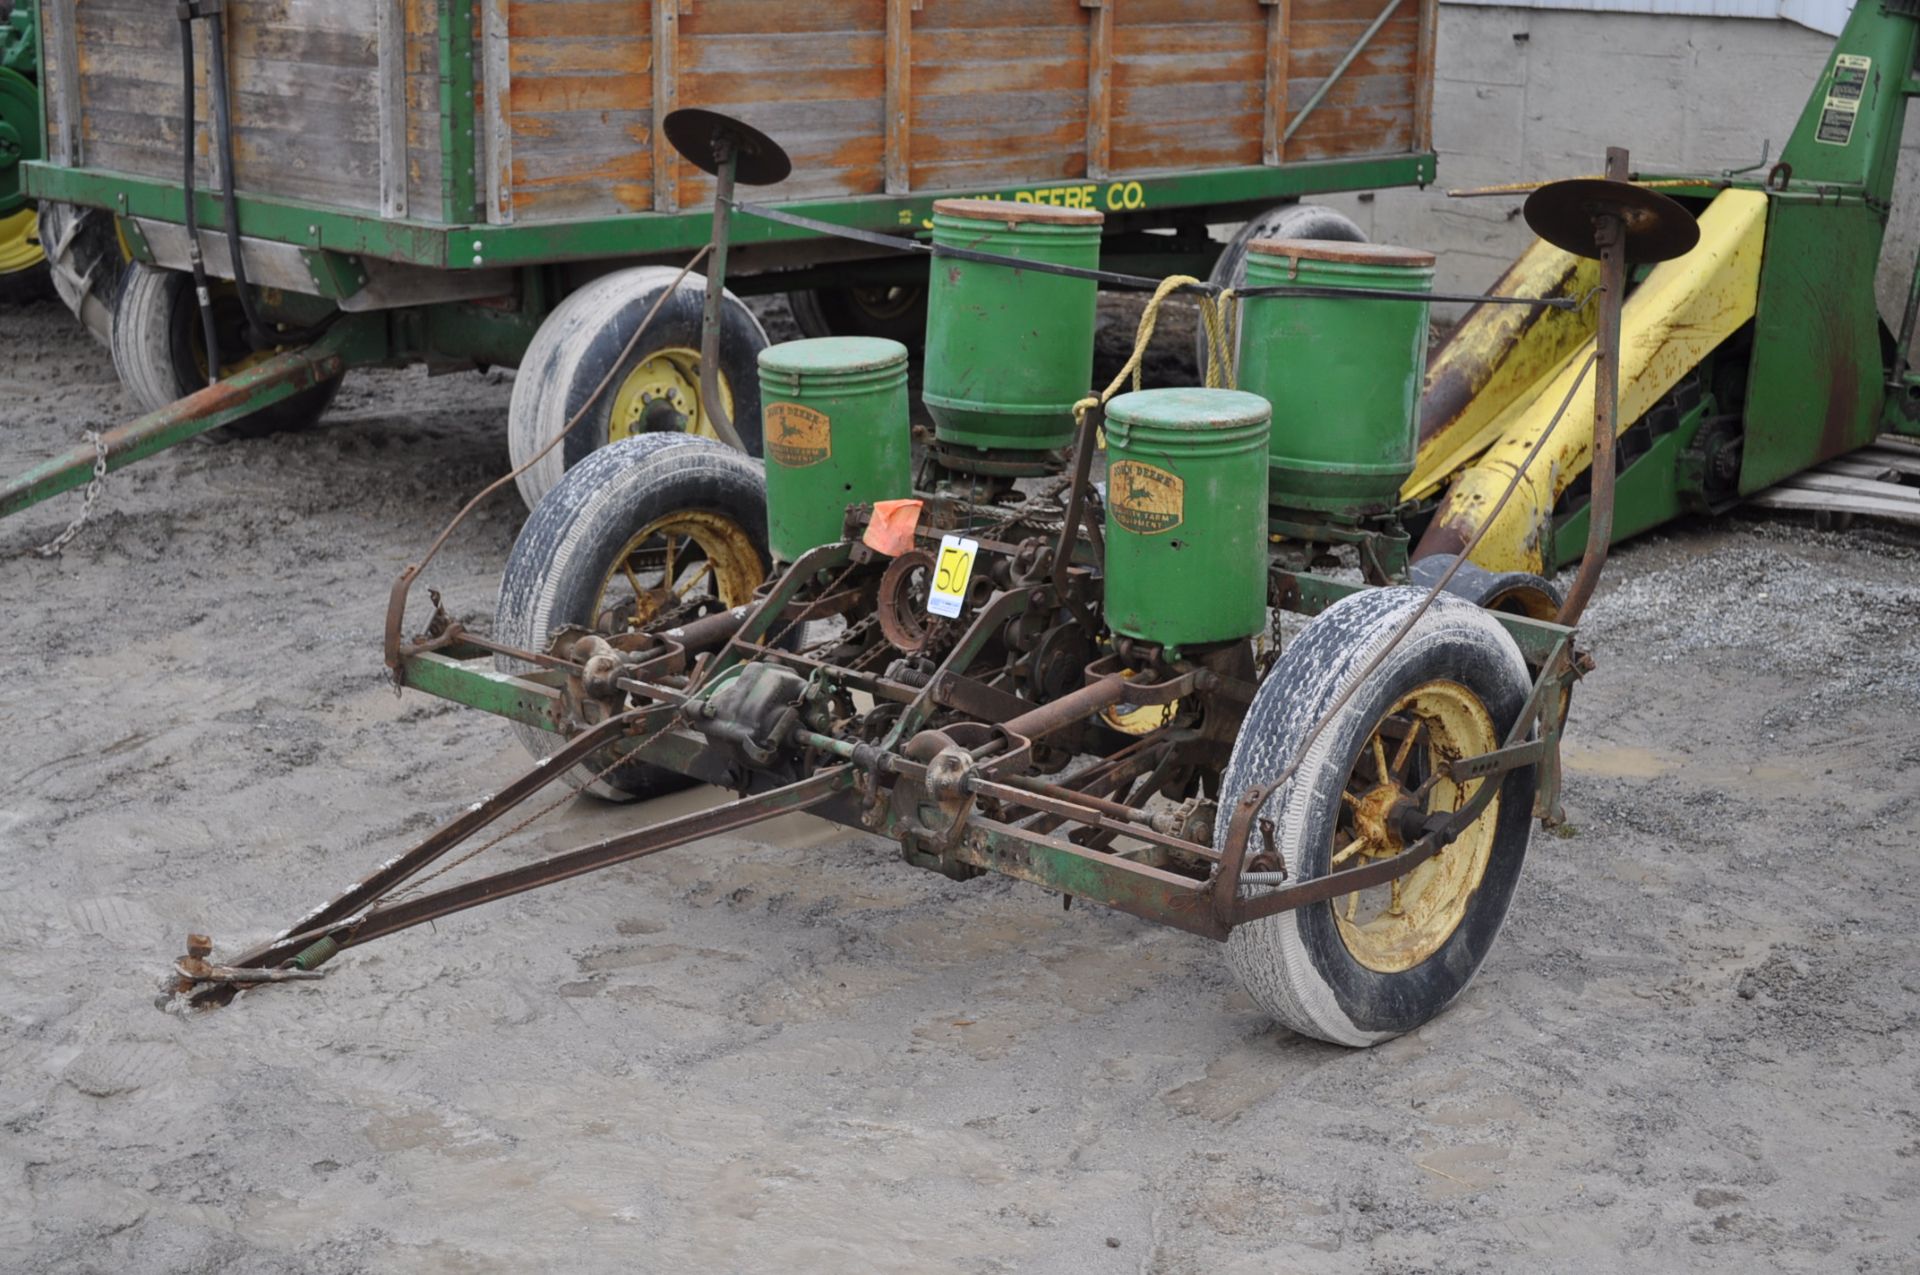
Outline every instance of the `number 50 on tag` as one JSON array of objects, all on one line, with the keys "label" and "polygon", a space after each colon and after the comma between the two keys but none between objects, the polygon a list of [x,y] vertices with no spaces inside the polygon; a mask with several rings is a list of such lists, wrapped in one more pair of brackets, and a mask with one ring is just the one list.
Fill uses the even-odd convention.
[{"label": "number 50 on tag", "polygon": [[929,613],[946,618],[957,618],[961,611],[978,548],[977,542],[954,535],[945,535],[941,541],[934,577],[929,592],[927,607]]}]

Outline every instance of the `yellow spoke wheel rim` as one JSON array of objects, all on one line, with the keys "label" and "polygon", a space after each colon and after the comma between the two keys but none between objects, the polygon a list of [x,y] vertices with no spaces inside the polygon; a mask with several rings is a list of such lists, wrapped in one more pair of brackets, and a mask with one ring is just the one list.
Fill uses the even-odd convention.
[{"label": "yellow spoke wheel rim", "polygon": [[18,273],[38,266],[45,258],[38,236],[35,211],[30,208],[23,208],[12,213],[0,217],[0,274]]},{"label": "yellow spoke wheel rim", "polygon": [[[628,373],[615,393],[608,426],[609,442],[656,431],[648,423],[662,413],[673,412],[685,421],[685,434],[716,439],[720,436],[701,397],[698,351],[689,348],[677,347],[655,351]],[[734,399],[725,375],[716,375],[716,385],[722,407],[730,420],[734,415]]]},{"label": "yellow spoke wheel rim", "polygon": [[681,510],[650,522],[623,547],[601,584],[594,611],[596,628],[637,630],[674,608],[701,596],[710,597],[729,608],[745,605],[765,578],[765,566],[746,529],[727,515],[704,510]]},{"label": "yellow spoke wheel rim", "polygon": [[[1390,817],[1395,807],[1410,800],[1421,779],[1451,760],[1495,751],[1500,745],[1492,718],[1477,696],[1458,683],[1436,679],[1403,696],[1375,727],[1354,765],[1341,798],[1343,808],[1334,834],[1333,869],[1338,870],[1397,855],[1405,846]],[[1480,817],[1449,846],[1392,883],[1329,901],[1340,937],[1355,961],[1382,974],[1408,970],[1434,955],[1457,930],[1488,866],[1501,805],[1497,795]],[[1455,785],[1440,778],[1419,806],[1427,813],[1457,810],[1477,792],[1479,783],[1498,782],[1498,777]]]}]

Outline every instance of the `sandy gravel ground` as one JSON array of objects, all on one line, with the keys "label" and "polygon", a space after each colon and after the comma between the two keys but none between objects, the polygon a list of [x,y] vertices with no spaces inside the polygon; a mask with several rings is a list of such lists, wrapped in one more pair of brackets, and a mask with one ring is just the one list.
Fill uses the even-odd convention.
[{"label": "sandy gravel ground", "polygon": [[[1892,532],[1828,534],[1745,518],[1684,527],[1621,552],[1588,627],[1601,667],[1575,700],[1565,836],[1537,835],[1509,927],[1480,979],[1454,1010],[1416,1034],[1359,1054],[1288,1036],[1255,1014],[1208,943],[997,880],[960,884],[901,865],[885,845],[798,817],[423,929],[341,960],[322,987],[275,990],[191,1021],[155,1011],[155,984],[187,930],[210,930],[228,951],[275,928],[524,765],[497,721],[384,685],[376,640],[390,578],[465,498],[504,467],[505,384],[411,372],[355,376],[323,431],[267,441],[185,447],[116,476],[91,527],[55,562],[22,555],[66,521],[73,497],[0,525],[0,1269],[71,1272],[913,1271],[946,1272],[1910,1271],[1920,1267],[1920,1071],[1910,1036],[1920,1004],[1913,877],[1920,808],[1920,550]],[[126,412],[107,360],[52,307],[0,314],[0,467],[11,472]],[[457,612],[483,620],[521,512],[510,496],[489,507],[431,572]],[[578,802],[495,853],[509,864],[625,826],[632,812]]]}]

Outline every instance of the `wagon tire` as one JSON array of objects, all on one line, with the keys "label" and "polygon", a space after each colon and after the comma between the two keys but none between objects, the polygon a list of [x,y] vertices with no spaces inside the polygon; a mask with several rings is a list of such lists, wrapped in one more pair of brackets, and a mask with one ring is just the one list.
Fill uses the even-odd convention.
[{"label": "wagon tire", "polygon": [[[1310,239],[1344,242],[1366,242],[1366,233],[1348,217],[1328,207],[1295,202],[1277,206],[1242,225],[1223,248],[1210,273],[1210,282],[1217,287],[1239,289],[1245,285],[1247,269],[1246,260],[1250,244],[1264,238]],[[1207,365],[1207,336],[1203,325],[1195,334],[1196,367],[1203,376]]]},{"label": "wagon tire", "polygon": [[[1459,567],[1447,584],[1445,591],[1486,609],[1551,622],[1557,615],[1563,601],[1561,593],[1551,581],[1537,574],[1521,571],[1491,572],[1469,561]],[[1437,554],[1412,562],[1409,573],[1411,584],[1430,589],[1458,558],[1452,554]]]},{"label": "wagon tire", "polygon": [[[135,261],[124,270],[114,306],[109,345],[123,387],[142,413],[158,411],[208,385],[205,363],[203,330],[192,277],[185,272],[157,269]],[[203,437],[216,441],[257,438],[312,427],[322,418],[344,379],[344,372],[268,406],[239,421],[207,432]],[[215,301],[220,329],[237,321],[238,301],[229,294]],[[266,354],[249,354],[241,367],[264,358]],[[221,370],[228,377],[241,368],[229,365]]]},{"label": "wagon tire", "polygon": [[103,210],[59,202],[40,203],[37,210],[39,237],[50,267],[52,287],[64,304],[101,346],[110,349],[113,320],[120,282],[127,262],[111,215]]},{"label": "wagon tire", "polygon": [[[1351,595],[1323,613],[1283,653],[1257,691],[1223,777],[1219,809],[1233,812],[1248,789],[1270,783],[1301,758],[1293,778],[1261,806],[1260,817],[1271,821],[1291,882],[1309,880],[1396,852],[1392,844],[1355,846],[1363,808],[1342,795],[1393,784],[1396,771],[1409,790],[1447,754],[1475,755],[1503,744],[1529,696],[1529,674],[1518,647],[1490,612],[1443,593],[1313,740],[1307,735],[1382,650],[1425,591],[1399,586]],[[1480,782],[1500,782],[1496,801],[1444,851],[1388,886],[1239,924],[1228,936],[1227,961],[1248,994],[1279,1022],[1298,1033],[1346,1046],[1367,1046],[1417,1028],[1451,1005],[1481,967],[1502,925],[1528,849],[1535,772],[1529,765]],[[1457,809],[1468,793],[1442,781],[1428,800],[1427,811]],[[1386,892],[1401,911],[1362,915],[1356,905]],[[1222,818],[1216,842],[1223,850],[1229,821]],[[1412,737],[1404,752],[1386,741]],[[1269,886],[1252,885],[1242,895],[1255,897]]]},{"label": "wagon tire", "polygon": [[787,293],[789,308],[799,329],[805,337],[862,336],[894,339],[916,351],[924,346],[928,309],[928,287],[925,281],[869,287],[835,287],[797,290]]},{"label": "wagon tire", "polygon": [[[516,470],[527,463],[575,417],[605,379],[608,383],[585,419],[559,444],[516,478],[520,495],[531,510],[571,467],[611,442],[652,432],[676,432],[691,424],[690,435],[716,436],[700,396],[698,360],[707,282],[693,273],[665,301],[636,348],[622,361],[620,356],[643,318],[668,292],[681,271],[667,267],[637,267],[604,274],[568,296],[542,321],[518,369],[509,406],[509,452]],[[731,421],[750,455],[760,456],[762,429],[757,357],[771,343],[756,316],[731,292],[724,292],[719,347],[719,384],[723,398],[731,397]]]},{"label": "wagon tire", "polygon": [[[0,142],[5,144],[4,163],[0,163],[0,303],[21,304],[42,300],[51,293],[49,272],[32,205],[22,194],[19,163],[41,159],[39,91],[31,79],[15,70],[0,65]],[[0,17],[0,46],[12,36],[4,19]],[[0,0],[0,12],[5,12],[6,0]]]},{"label": "wagon tire", "polygon": [[44,254],[31,209],[22,208],[10,213],[0,213],[0,304],[25,305],[47,299],[54,292],[48,260]]},{"label": "wagon tire", "polygon": [[[766,538],[765,483],[761,464],[713,440],[674,434],[643,434],[601,447],[565,472],[534,509],[516,539],[501,580],[493,632],[496,641],[524,650],[544,651],[556,630],[568,625],[594,627],[610,580],[624,555],[649,528],[686,522],[690,513],[717,532],[723,542],[704,551],[731,553],[733,586],[720,589],[724,606],[744,605],[764,578],[771,557]],[[596,778],[609,759],[597,756],[573,768],[564,778],[576,788],[615,802],[641,800],[695,785],[696,781],[671,770],[632,761]],[[547,757],[563,746],[562,736],[516,721],[512,731],[534,757]],[[497,654],[495,667],[508,674],[528,671],[532,664]]]}]

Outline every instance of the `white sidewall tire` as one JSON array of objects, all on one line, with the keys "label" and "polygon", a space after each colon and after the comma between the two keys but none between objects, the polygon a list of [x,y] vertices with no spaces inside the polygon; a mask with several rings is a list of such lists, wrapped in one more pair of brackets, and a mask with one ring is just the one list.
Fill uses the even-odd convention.
[{"label": "white sidewall tire", "polygon": [[192,391],[174,364],[172,319],[177,289],[191,284],[184,274],[154,269],[138,262],[127,265],[118,292],[109,345],[121,384],[141,412],[159,411]]},{"label": "white sidewall tire", "polygon": [[[642,319],[681,273],[676,267],[649,266],[620,270],[597,278],[566,297],[541,323],[517,370],[509,407],[508,437],[511,462],[517,470],[566,427],[604,377]],[[730,291],[724,293],[720,360],[732,394],[736,429],[752,454],[758,456],[761,428],[757,356],[771,343],[756,316]],[[515,480],[523,500],[532,510],[570,467],[608,442],[608,422],[619,384],[617,376],[584,422]],[[643,361],[650,349],[699,348],[706,280],[690,272],[675,295],[664,304],[629,363]]]},{"label": "white sidewall tire", "polygon": [[[1502,784],[1489,863],[1460,924],[1435,953],[1409,970],[1389,975],[1366,969],[1348,953],[1325,901],[1235,927],[1227,942],[1228,963],[1249,995],[1278,1021],[1296,1032],[1342,1045],[1366,1046],[1412,1030],[1439,1013],[1464,991],[1492,947],[1518,881],[1531,829],[1534,767],[1510,771]],[[1318,737],[1291,781],[1262,807],[1296,881],[1326,875],[1340,796],[1353,762],[1379,717],[1413,688],[1441,676],[1465,686],[1480,698],[1503,740],[1530,692],[1530,678],[1518,646],[1492,615],[1461,599],[1443,593]],[[1403,586],[1354,594],[1321,614],[1282,654],[1257,693],[1222,780],[1220,840],[1243,792],[1283,774],[1312,727],[1381,650],[1426,591]]]},{"label": "white sidewall tire", "polygon": [[[647,434],[623,440],[597,450],[567,471],[542,499],[520,531],[503,573],[493,630],[496,641],[525,650],[543,651],[555,630],[568,624],[590,624],[596,598],[616,555],[645,525],[679,508],[707,508],[729,515],[749,532],[764,568],[771,560],[766,541],[764,474],[759,463],[712,440],[669,434]],[[575,766],[565,777],[574,787],[613,801],[634,801],[690,785],[693,781],[661,768],[636,764],[602,780],[594,780],[595,767]],[[516,721],[512,731],[533,757],[547,757],[565,744],[557,734]],[[507,656],[495,656],[496,667],[503,672],[525,672],[533,666]]]}]

